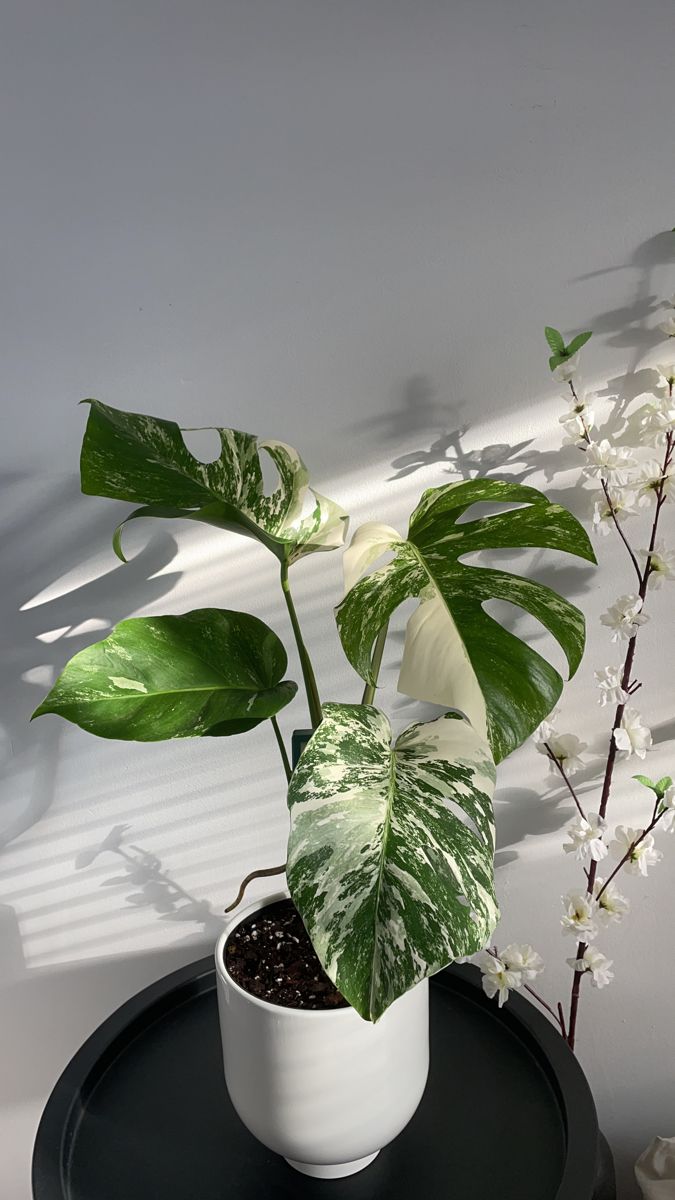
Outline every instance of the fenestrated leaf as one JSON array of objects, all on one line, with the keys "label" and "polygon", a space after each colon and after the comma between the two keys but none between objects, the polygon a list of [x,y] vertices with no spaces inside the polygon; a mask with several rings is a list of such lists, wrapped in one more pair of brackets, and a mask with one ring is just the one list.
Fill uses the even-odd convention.
[{"label": "fenestrated leaf", "polygon": [[281,679],[288,663],[280,638],[260,620],[248,614],[221,609],[201,609],[179,616],[131,618],[120,622],[106,638],[73,656],[33,717],[53,712],[99,736],[125,740],[151,741],[196,736],[222,736],[245,731],[277,713],[293,698],[298,685]]},{"label": "fenestrated leaf", "polygon": [[[127,521],[141,517],[191,519],[256,537],[281,560],[290,564],[309,553],[342,545],[348,518],[342,509],[309,487],[307,470],[297,451],[280,441],[266,440],[230,428],[216,428],[222,451],[214,462],[202,463],[188,449],[176,422],[119,410],[90,399],[90,410],[81,453],[81,485],[84,493],[141,503],[141,507],[128,515],[115,532],[113,546],[122,561],[121,531]],[[270,495],[265,494],[260,452],[267,453],[276,466],[280,482]],[[311,512],[304,514],[306,501],[312,499]]]},{"label": "fenestrated leaf", "polygon": [[[506,480],[478,479],[427,490],[411,518],[407,541],[382,535],[379,551],[391,550],[394,560],[355,583],[335,613],[346,656],[365,681],[372,682],[370,663],[373,643],[380,628],[404,599],[419,596],[429,607],[425,614],[413,614],[398,687],[414,698],[461,708],[480,732],[486,729],[497,762],[523,742],[556,704],[562,689],[562,677],[543,657],[484,611],[483,604],[492,599],[506,600],[528,611],[550,631],[565,652],[571,676],[577,669],[584,649],[585,623],[581,611],[545,585],[498,570],[464,564],[459,559],[470,552],[501,548],[539,547],[567,552],[595,562],[588,536],[576,518],[535,489]],[[460,522],[459,518],[476,502],[505,503],[523,505],[484,518]],[[369,542],[361,529],[354,538]],[[370,563],[377,555],[369,550]]]},{"label": "fenestrated leaf", "polygon": [[293,773],[288,794],[291,821],[287,873],[290,891],[327,974],[363,1018],[376,1021],[398,996],[455,958],[473,953],[485,945],[498,919],[493,870],[494,832],[492,806],[495,772],[488,745],[459,714],[448,714],[431,723],[411,725],[393,743],[389,719],[373,706],[325,704],[323,721],[306,747]]}]

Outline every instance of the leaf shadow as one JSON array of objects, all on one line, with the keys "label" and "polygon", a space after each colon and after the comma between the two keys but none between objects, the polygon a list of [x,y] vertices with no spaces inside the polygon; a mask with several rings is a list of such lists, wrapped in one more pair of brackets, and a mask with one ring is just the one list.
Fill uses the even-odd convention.
[{"label": "leaf shadow", "polygon": [[96,847],[79,851],[74,866],[79,870],[87,868],[102,854],[116,855],[122,874],[113,875],[102,881],[101,887],[125,893],[125,903],[135,908],[149,908],[155,911],[159,919],[173,923],[196,924],[206,936],[215,940],[224,929],[225,919],[214,913],[208,901],[198,899],[172,878],[157,855],[131,841],[127,834],[131,827],[125,823],[113,827],[105,838]]},{"label": "leaf shadow", "polygon": [[[0,850],[42,816],[52,802],[62,734],[60,723],[46,719],[30,724],[30,715],[67,660],[80,649],[98,637],[123,618],[171,592],[181,573],[166,571],[178,549],[174,538],[162,530],[152,535],[147,544],[126,566],[115,559],[110,543],[113,521],[109,506],[96,500],[84,504],[76,478],[38,480],[28,472],[15,472],[0,478],[6,501],[0,525],[0,551],[4,568],[3,588],[0,593],[0,617],[4,633],[0,657],[0,689],[15,701],[3,711],[0,726],[4,751],[4,796],[0,810]],[[15,787],[15,781],[27,771],[33,780],[29,787]],[[110,566],[96,567],[96,557],[109,549]]]}]

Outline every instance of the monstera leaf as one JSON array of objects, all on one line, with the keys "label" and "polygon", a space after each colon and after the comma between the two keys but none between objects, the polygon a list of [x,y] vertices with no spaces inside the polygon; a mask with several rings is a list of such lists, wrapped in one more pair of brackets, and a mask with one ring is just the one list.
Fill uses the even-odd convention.
[{"label": "monstera leaf", "polygon": [[389,719],[373,706],[325,704],[323,718],[294,770],[288,793],[291,822],[287,871],[290,892],[327,974],[363,1018],[376,1021],[398,996],[457,957],[473,953],[485,945],[498,919],[493,870],[494,836],[492,804],[495,770],[488,745],[460,714],[450,713],[430,723],[410,726],[393,743]]},{"label": "monstera leaf", "polygon": [[[263,441],[250,434],[226,428],[217,428],[222,451],[215,461],[204,464],[190,453],[175,422],[118,410],[92,399],[81,455],[82,492],[139,503],[143,506],[129,515],[115,533],[114,550],[124,562],[120,533],[126,521],[140,517],[185,518],[253,535],[287,565],[314,551],[333,549],[343,543],[348,518],[343,510],[308,486],[308,471],[296,450],[279,441]],[[265,451],[275,464],[280,479],[277,488],[266,496],[259,452]],[[304,515],[305,505],[312,496],[312,511]]]},{"label": "monstera leaf", "polygon": [[[346,656],[365,681],[372,682],[371,651],[378,632],[398,606],[410,596],[422,601],[409,622],[398,689],[415,698],[462,709],[481,733],[486,733],[498,762],[530,735],[558,701],[563,682],[558,672],[531,647],[511,633],[483,610],[485,601],[503,599],[528,611],[554,635],[566,655],[570,676],[576,671],[584,649],[585,624],[582,612],[550,588],[520,576],[460,562],[462,555],[489,549],[538,547],[563,551],[596,562],[586,531],[568,511],[554,504],[536,489],[508,481],[478,479],[427,490],[411,517],[407,540],[389,527],[371,523],[358,530],[345,556],[346,596],[335,615]],[[508,503],[522,506],[475,520],[459,521],[468,508],[477,502]],[[393,551],[394,559],[357,582],[358,576],[387,550]]]},{"label": "monstera leaf", "polygon": [[53,712],[99,736],[125,740],[149,741],[196,736],[225,736],[246,731],[282,709],[295,695],[296,683],[281,680],[287,665],[286,651],[277,636],[263,622],[248,614],[218,609],[201,609],[179,616],[133,618],[120,622],[108,637],[74,655],[33,717]]}]

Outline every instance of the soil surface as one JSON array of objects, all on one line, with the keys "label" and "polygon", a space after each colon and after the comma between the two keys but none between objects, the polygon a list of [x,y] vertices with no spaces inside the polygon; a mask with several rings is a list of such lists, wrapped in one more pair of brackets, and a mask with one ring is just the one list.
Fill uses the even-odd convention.
[{"label": "soil surface", "polygon": [[257,911],[238,925],[227,940],[225,948],[225,965],[229,974],[240,987],[254,996],[276,1005],[300,1009],[325,1010],[346,1007],[348,1003],[325,974],[298,913],[291,900],[284,899]]}]

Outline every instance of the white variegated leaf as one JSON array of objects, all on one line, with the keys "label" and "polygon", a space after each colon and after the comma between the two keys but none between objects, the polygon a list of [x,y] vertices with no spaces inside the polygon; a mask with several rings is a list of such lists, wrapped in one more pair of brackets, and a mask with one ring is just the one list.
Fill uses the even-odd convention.
[{"label": "white variegated leaf", "polygon": [[[394,559],[354,583],[355,570],[349,573],[350,588],[335,614],[345,654],[364,680],[373,684],[371,653],[379,631],[403,601],[416,596],[423,604],[410,621],[400,689],[418,699],[460,707],[480,729],[484,728],[476,688],[483,694],[490,743],[498,762],[526,739],[556,704],[563,686],[559,672],[529,645],[509,631],[483,609],[487,600],[506,600],[532,614],[557,639],[567,658],[570,676],[576,671],[584,649],[585,624],[582,612],[547,586],[512,574],[463,562],[463,555],[493,549],[535,547],[563,551],[596,562],[587,534],[573,515],[535,489],[512,481],[480,478],[426,490],[411,517],[407,539],[372,536],[366,526],[363,555],[359,556],[361,530],[352,539],[354,565],[364,571],[387,549],[393,551]],[[480,503],[519,506],[474,520],[463,519],[470,506]],[[448,651],[440,651],[445,638]]]},{"label": "white variegated leaf", "polygon": [[363,1018],[376,1021],[397,997],[453,960],[484,947],[498,919],[493,870],[494,832],[492,805],[495,771],[488,744],[459,713],[449,713],[430,723],[411,725],[393,743],[389,719],[373,706],[325,704],[323,720],[306,747],[294,771],[288,794],[291,821],[287,873],[290,890],[326,972]]},{"label": "white variegated leaf", "polygon": [[450,708],[456,708],[463,712],[477,731],[487,740],[488,732],[485,700],[464,644],[440,593],[434,588],[430,588],[428,597],[424,597],[408,621],[398,685],[399,691],[412,698]]},{"label": "white variegated leaf", "polygon": [[356,531],[343,555],[343,565],[345,592],[350,590],[370,565],[396,544],[404,540],[393,527],[379,522],[366,522]]}]

